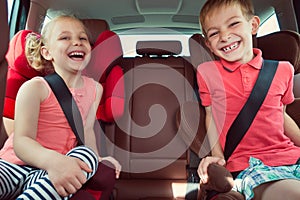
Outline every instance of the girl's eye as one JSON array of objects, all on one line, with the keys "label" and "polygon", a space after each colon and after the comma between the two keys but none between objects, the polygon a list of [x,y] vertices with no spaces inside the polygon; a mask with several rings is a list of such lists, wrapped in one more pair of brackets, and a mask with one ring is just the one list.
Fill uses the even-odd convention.
[{"label": "girl's eye", "polygon": [[61,40],[69,40],[71,38],[67,36],[64,36],[59,39]]},{"label": "girl's eye", "polygon": [[89,40],[85,37],[80,37],[80,40]]},{"label": "girl's eye", "polygon": [[238,22],[234,22],[230,24],[230,27],[232,27],[237,25],[241,22],[236,21]]}]

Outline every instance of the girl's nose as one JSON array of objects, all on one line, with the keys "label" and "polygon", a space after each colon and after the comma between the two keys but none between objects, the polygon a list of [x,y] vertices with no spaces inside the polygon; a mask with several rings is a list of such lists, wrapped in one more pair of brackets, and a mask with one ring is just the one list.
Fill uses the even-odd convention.
[{"label": "girl's nose", "polygon": [[74,46],[78,45],[77,46],[83,44],[81,43],[83,42],[79,39],[73,39],[73,45],[76,45]]}]

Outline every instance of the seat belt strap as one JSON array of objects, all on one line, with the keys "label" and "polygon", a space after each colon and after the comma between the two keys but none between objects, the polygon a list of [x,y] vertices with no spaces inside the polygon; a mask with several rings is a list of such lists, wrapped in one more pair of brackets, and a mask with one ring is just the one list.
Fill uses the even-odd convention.
[{"label": "seat belt strap", "polygon": [[62,78],[56,73],[55,72],[51,74],[44,77],[44,78],[48,83],[50,87],[55,95],[65,115],[72,130],[76,136],[78,143],[78,145],[83,145],[84,143],[84,132],[82,118],[80,112],[74,99],[69,89]]},{"label": "seat belt strap", "polygon": [[226,141],[224,151],[224,155],[226,161],[231,155],[249,128],[253,121],[268,92],[269,89],[277,69],[278,65],[278,61],[268,60],[264,60],[263,64],[256,82],[249,97],[247,101],[229,129],[226,137]]}]

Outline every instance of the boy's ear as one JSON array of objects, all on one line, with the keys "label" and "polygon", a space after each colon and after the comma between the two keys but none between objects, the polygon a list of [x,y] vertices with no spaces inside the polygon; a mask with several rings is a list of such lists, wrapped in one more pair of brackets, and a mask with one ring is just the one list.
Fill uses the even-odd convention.
[{"label": "boy's ear", "polygon": [[212,50],[210,42],[206,39],[205,40],[205,45],[209,48],[212,53],[214,51]]},{"label": "boy's ear", "polygon": [[52,59],[52,57],[48,49],[44,46],[42,46],[41,49],[41,54],[43,58],[49,61],[53,60]]},{"label": "boy's ear", "polygon": [[258,31],[260,23],[260,18],[257,16],[253,16],[252,21],[251,19],[252,23],[252,35],[256,35]]}]

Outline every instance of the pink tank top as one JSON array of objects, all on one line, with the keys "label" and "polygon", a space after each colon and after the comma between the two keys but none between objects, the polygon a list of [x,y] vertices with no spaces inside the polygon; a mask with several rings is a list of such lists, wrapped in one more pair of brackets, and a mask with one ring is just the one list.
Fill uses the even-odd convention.
[{"label": "pink tank top", "polygon": [[[73,132],[55,96],[46,81],[41,77],[34,77],[41,80],[47,85],[49,91],[49,95],[40,105],[40,110],[38,122],[37,136],[36,139],[40,144],[46,148],[54,150],[60,153],[65,154],[70,150],[76,146],[77,142],[76,137]],[[83,76],[84,84],[83,88],[75,88],[77,89],[69,88],[77,104],[83,120],[83,125],[85,126],[87,116],[90,109],[95,100],[96,96],[96,83],[93,79]],[[20,160],[15,154],[13,148],[13,133],[7,140],[4,146],[0,152],[0,158],[9,162],[22,165],[26,164]]]}]

